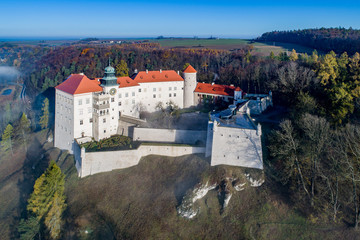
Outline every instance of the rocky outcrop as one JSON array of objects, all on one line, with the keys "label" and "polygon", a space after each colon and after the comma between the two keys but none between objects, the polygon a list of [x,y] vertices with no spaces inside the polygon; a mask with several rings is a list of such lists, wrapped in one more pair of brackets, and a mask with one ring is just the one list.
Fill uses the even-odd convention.
[{"label": "rocky outcrop", "polygon": [[181,204],[177,207],[177,211],[180,216],[187,219],[191,219],[195,217],[200,211],[200,207],[197,207],[195,203],[205,197],[209,191],[214,190],[218,191],[218,199],[220,206],[220,213],[223,213],[230,203],[230,201],[234,194],[237,194],[247,188],[252,187],[257,187],[261,186],[264,182],[263,175],[259,178],[252,176],[248,173],[245,173],[238,177],[224,177],[210,185],[208,180],[205,184],[201,183],[197,184],[194,189],[189,191],[183,198]]}]

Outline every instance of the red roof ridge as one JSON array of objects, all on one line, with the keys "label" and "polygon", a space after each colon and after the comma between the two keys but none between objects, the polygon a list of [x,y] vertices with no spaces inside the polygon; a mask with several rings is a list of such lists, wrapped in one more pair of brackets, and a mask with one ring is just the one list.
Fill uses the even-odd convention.
[{"label": "red roof ridge", "polygon": [[186,73],[197,73],[197,71],[189,64],[185,69],[183,72]]},{"label": "red roof ridge", "polygon": [[66,80],[57,86],[55,88],[73,95],[76,94],[80,94],[85,93],[102,91],[102,89],[98,84],[96,80],[90,80],[86,75],[82,74],[71,74]]}]

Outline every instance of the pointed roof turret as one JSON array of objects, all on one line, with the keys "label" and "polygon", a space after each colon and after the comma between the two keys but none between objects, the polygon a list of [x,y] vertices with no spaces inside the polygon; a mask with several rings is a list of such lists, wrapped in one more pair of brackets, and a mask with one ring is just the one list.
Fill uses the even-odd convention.
[{"label": "pointed roof turret", "polygon": [[189,64],[183,72],[184,73],[197,73],[197,71],[190,65]]}]

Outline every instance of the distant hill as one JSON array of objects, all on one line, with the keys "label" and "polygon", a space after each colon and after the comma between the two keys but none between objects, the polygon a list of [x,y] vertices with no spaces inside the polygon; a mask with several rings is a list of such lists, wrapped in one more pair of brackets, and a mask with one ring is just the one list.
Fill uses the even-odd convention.
[{"label": "distant hill", "polygon": [[328,52],[332,50],[338,53],[348,52],[349,54],[353,54],[356,52],[360,52],[360,30],[349,28],[350,29],[342,28],[322,28],[318,29],[306,29],[302,30],[282,31],[274,31],[265,33],[260,37],[254,40],[261,42],[276,42],[293,43],[309,47],[314,48],[321,51]]}]

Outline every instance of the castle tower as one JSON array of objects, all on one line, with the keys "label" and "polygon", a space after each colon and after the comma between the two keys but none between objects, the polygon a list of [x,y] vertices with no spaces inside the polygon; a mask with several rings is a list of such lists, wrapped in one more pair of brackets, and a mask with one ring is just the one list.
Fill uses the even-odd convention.
[{"label": "castle tower", "polygon": [[184,108],[187,108],[195,105],[194,98],[194,91],[196,87],[197,83],[196,77],[197,73],[197,71],[190,65],[183,71],[184,85]]},{"label": "castle tower", "polygon": [[110,59],[109,64],[105,69],[104,76],[100,81],[100,85],[104,91],[98,93],[94,93],[93,97],[94,105],[93,103],[94,108],[93,117],[94,121],[93,128],[93,136],[97,141],[101,139],[108,138],[113,135],[117,134],[118,122],[118,105],[116,99],[118,89],[119,85],[117,82],[117,78],[115,75],[115,70],[110,64]]}]

